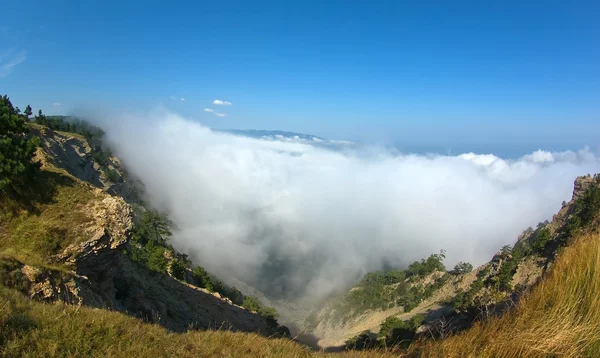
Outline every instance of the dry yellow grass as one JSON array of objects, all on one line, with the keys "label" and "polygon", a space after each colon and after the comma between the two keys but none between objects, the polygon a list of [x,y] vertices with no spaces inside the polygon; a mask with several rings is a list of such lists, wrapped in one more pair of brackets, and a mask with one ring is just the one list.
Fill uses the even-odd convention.
[{"label": "dry yellow grass", "polygon": [[[196,331],[180,334],[167,332],[164,328],[155,324],[149,324],[123,314],[104,310],[70,306],[59,303],[55,304],[44,304],[30,301],[14,291],[0,286],[0,356],[19,357],[157,357],[323,357],[329,354],[311,351],[290,340],[284,339],[268,339],[256,334],[244,333],[235,333],[228,331]],[[374,351],[364,352],[355,351],[335,354],[344,357],[393,357],[391,353]]]},{"label": "dry yellow grass", "polygon": [[534,288],[530,294],[519,301],[515,310],[501,317],[475,324],[471,329],[442,341],[424,342],[412,346],[411,355],[429,357],[546,357],[550,356],[571,357],[600,357],[600,235],[596,233],[577,238],[572,245],[562,251],[548,275]]}]

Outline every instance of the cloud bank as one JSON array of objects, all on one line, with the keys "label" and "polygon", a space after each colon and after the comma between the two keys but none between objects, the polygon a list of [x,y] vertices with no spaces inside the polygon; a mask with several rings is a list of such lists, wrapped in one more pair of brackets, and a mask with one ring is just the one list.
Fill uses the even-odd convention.
[{"label": "cloud bank", "polygon": [[224,278],[234,277],[258,288],[272,297],[317,298],[352,283],[365,272],[380,269],[384,264],[401,266],[443,249],[447,250],[446,264],[450,266],[460,260],[480,264],[488,260],[503,244],[512,244],[523,229],[550,218],[571,195],[575,176],[600,171],[598,157],[586,149],[576,152],[554,153],[539,151],[513,161],[504,160],[493,155],[464,154],[456,156],[393,154],[378,148],[355,148],[341,152],[307,144],[249,138],[213,132],[197,123],[166,112],[158,112],[145,116],[126,116],[104,124],[115,151],[124,161],[129,170],[143,179],[153,205],[168,212],[177,227],[173,240],[175,248],[189,254],[193,260]]}]

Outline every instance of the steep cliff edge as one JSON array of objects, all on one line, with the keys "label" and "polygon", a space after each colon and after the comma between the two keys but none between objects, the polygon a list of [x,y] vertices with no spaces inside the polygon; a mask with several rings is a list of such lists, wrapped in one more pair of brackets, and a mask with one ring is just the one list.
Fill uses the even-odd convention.
[{"label": "steep cliff edge", "polygon": [[[84,137],[76,134],[55,131],[44,126],[32,125],[32,134],[42,139],[35,159],[41,163],[41,169],[31,190],[33,197],[22,200],[3,198],[0,215],[0,280],[3,285],[17,289],[30,297],[48,302],[63,301],[71,304],[116,310],[162,325],[172,331],[185,331],[189,329],[225,329],[273,334],[273,323],[217,294],[177,279],[165,273],[155,272],[133,261],[125,253],[130,249],[134,218],[132,205],[135,190],[118,159],[105,154],[101,164],[96,161],[99,156]],[[126,195],[127,200],[117,194]]]}]

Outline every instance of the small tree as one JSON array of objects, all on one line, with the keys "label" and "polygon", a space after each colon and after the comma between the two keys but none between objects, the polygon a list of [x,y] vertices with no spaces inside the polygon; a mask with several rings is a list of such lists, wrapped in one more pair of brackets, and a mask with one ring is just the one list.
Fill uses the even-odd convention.
[{"label": "small tree", "polygon": [[144,243],[149,241],[153,241],[162,246],[166,245],[166,243],[172,235],[170,228],[170,223],[166,216],[153,210],[145,211],[141,221],[136,227],[134,231],[134,240]]},{"label": "small tree", "polygon": [[24,113],[27,119],[29,119],[29,116],[31,116],[33,112],[32,113],[32,109],[30,105],[27,105],[25,110]]},{"label": "small tree", "polygon": [[455,265],[451,273],[455,275],[460,275],[468,273],[472,271],[473,267],[470,263],[466,262],[459,262],[459,263]]},{"label": "small tree", "polygon": [[32,161],[34,152],[39,143],[39,138],[28,138],[27,134],[29,130],[23,117],[18,114],[12,105],[8,97],[5,95],[0,98],[0,191],[24,177],[27,170],[36,166]]},{"label": "small tree", "polygon": [[186,268],[185,263],[178,259],[176,259],[171,262],[171,272],[172,276],[179,280],[184,280],[185,276],[185,270]]},{"label": "small tree", "polygon": [[214,289],[212,280],[209,275],[207,271],[202,267],[198,266],[193,269],[192,274],[194,281],[195,284],[199,287],[205,288],[210,291],[213,291]]},{"label": "small tree", "polygon": [[257,297],[256,296],[248,295],[250,296],[245,296],[242,306],[247,309],[251,311],[259,312],[261,308],[260,303]]}]

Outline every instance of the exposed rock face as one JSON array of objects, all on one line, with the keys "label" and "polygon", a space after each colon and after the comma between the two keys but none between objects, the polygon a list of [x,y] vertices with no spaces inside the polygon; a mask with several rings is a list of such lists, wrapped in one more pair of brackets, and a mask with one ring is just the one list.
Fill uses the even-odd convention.
[{"label": "exposed rock face", "polygon": [[120,191],[128,191],[118,158],[111,157],[107,168],[115,171],[117,184],[108,180],[105,170],[91,159],[92,149],[84,138],[54,131],[37,125],[33,131],[42,138],[42,147],[37,156],[44,167],[54,170],[61,169],[78,180],[89,183],[89,190],[93,192],[96,200],[89,201],[83,209],[90,218],[85,224],[84,233],[89,239],[71,245],[54,258],[73,270],[70,274],[63,271],[25,265],[13,259],[0,259],[0,279],[10,280],[9,285],[34,298],[49,302],[59,300],[70,303],[117,310],[160,324],[173,331],[184,331],[188,329],[227,329],[254,332],[269,333],[268,325],[260,316],[204,290],[177,280],[166,274],[153,272],[131,261],[122,251],[129,249],[133,220],[132,208],[123,197],[114,195]]},{"label": "exposed rock face", "polygon": [[[87,140],[80,136],[64,134],[43,126],[32,127],[32,134],[41,137],[42,165],[50,165],[58,168],[63,169],[73,176],[81,180],[91,184],[99,188],[107,189],[112,185],[106,177],[99,164],[95,162],[91,159],[92,149]],[[110,161],[109,166],[115,169],[114,163]]]},{"label": "exposed rock face", "polygon": [[[125,174],[122,163],[117,157],[111,156],[107,157],[104,166],[93,160],[93,153],[95,149],[91,147],[87,140],[80,136],[56,131],[43,126],[35,126],[31,128],[32,134],[42,138],[41,147],[36,156],[43,166],[50,166],[64,170],[72,176],[103,190],[109,194],[119,196],[128,201],[138,195],[131,183],[134,179]],[[136,181],[136,185],[141,185],[140,181]]]},{"label": "exposed rock face", "polygon": [[579,177],[575,180],[574,184],[574,188],[572,200],[576,200],[582,197],[586,191],[594,182],[594,181],[593,177],[589,174],[588,175]]},{"label": "exposed rock face", "polygon": [[86,278],[73,273],[27,265],[11,258],[0,258],[0,276],[3,284],[17,289],[32,298],[47,302],[51,302],[59,300],[76,305],[82,304],[97,307],[102,307],[102,300],[92,288],[92,286]]}]

